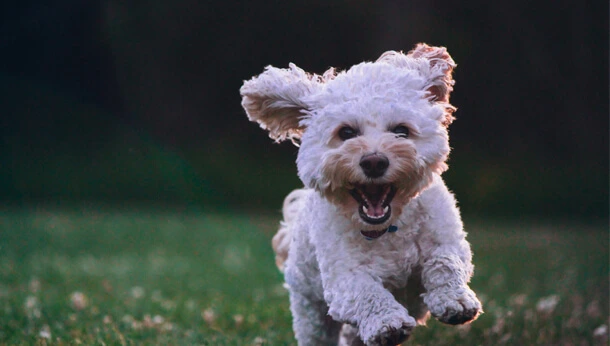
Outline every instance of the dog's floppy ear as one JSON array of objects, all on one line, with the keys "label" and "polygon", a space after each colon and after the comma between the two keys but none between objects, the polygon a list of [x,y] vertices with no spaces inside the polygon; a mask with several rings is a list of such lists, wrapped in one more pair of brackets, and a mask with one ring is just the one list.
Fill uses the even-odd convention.
[{"label": "dog's floppy ear", "polygon": [[245,82],[241,88],[242,104],[250,120],[258,122],[262,128],[269,131],[269,136],[278,142],[288,139],[299,140],[305,128],[298,123],[304,115],[304,111],[308,111],[308,105],[303,99],[318,89],[323,83],[320,76],[309,74],[291,63],[288,69],[282,69],[268,66],[264,73]]},{"label": "dog's floppy ear", "polygon": [[452,77],[453,69],[457,66],[445,47],[436,47],[430,46],[424,43],[420,43],[412,50],[407,55],[416,58],[424,58],[428,60],[430,65],[430,69],[428,77],[427,89],[432,96],[431,101],[439,102],[445,105],[446,113],[443,125],[448,126],[455,119],[452,114],[457,109],[449,103],[450,94],[453,90],[453,86],[455,82]]},{"label": "dog's floppy ear", "polygon": [[[448,126],[454,119],[452,113],[457,109],[449,103],[449,97],[455,83],[452,77],[453,69],[457,66],[447,51],[445,47],[438,47],[430,46],[424,43],[420,43],[405,56],[404,54],[392,51],[385,52],[378,60],[386,62],[401,68],[417,68],[426,79],[425,88],[429,93],[431,102],[435,102],[443,104],[446,110],[446,115],[442,125]],[[419,60],[424,58],[426,62],[425,66],[419,65],[419,68],[411,64],[415,61],[411,59]]]},{"label": "dog's floppy ear", "polygon": [[420,43],[412,50],[407,54],[413,58],[424,58],[428,60],[430,65],[429,84],[428,90],[433,96],[433,101],[444,102],[449,102],[449,95],[453,89],[454,81],[452,77],[453,69],[457,66],[447,51],[445,47],[436,47],[430,46],[424,43]]}]

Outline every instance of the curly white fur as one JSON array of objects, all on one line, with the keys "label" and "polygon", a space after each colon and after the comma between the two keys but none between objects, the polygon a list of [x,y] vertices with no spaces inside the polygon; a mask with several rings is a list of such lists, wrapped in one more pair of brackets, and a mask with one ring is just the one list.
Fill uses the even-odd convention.
[{"label": "curly white fur", "polygon": [[[407,54],[386,51],[375,63],[364,62],[337,74],[332,68],[321,76],[306,73],[293,64],[287,69],[268,67],[263,74],[245,82],[241,90],[242,104],[251,120],[259,123],[276,140],[300,140],[301,144],[297,158],[298,174],[307,188],[293,191],[284,202],[284,220],[273,241],[277,264],[284,273],[289,288],[294,331],[300,345],[389,345],[403,342],[417,323],[424,323],[429,313],[444,323],[457,324],[472,321],[481,312],[481,304],[467,284],[472,276],[471,252],[455,201],[440,176],[447,168],[446,161],[449,151],[447,127],[453,119],[449,96],[453,86],[451,74],[455,64],[445,49],[421,44]],[[383,158],[384,164],[368,159],[373,156]],[[371,164],[376,171],[370,172]]]}]

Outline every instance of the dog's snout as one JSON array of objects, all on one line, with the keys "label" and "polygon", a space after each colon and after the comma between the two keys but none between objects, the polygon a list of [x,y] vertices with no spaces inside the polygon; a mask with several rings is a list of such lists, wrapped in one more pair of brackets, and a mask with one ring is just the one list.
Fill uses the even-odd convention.
[{"label": "dog's snout", "polygon": [[389,160],[385,155],[378,153],[371,153],[363,156],[360,161],[359,164],[363,170],[366,176],[372,178],[377,178],[382,176],[386,171],[389,165]]}]

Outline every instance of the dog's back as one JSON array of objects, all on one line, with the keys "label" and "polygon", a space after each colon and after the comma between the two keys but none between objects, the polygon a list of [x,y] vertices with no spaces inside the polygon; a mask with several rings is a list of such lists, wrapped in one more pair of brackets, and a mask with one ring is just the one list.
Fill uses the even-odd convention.
[{"label": "dog's back", "polygon": [[305,198],[308,195],[309,189],[297,189],[288,194],[284,200],[282,209],[283,219],[280,223],[280,228],[272,240],[272,246],[276,256],[276,265],[278,266],[279,270],[283,272],[284,264],[288,256],[291,240],[292,242],[292,228],[299,212],[304,204]]}]

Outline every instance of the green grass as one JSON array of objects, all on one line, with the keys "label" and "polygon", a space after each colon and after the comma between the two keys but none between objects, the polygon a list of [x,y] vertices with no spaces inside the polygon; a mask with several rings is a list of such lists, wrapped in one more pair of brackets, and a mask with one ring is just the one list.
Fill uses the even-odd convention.
[{"label": "green grass", "polygon": [[[113,345],[167,344],[176,345],[294,345],[287,295],[275,266],[269,241],[279,222],[276,217],[241,214],[204,214],[193,211],[150,209],[127,210],[89,207],[71,210],[39,207],[34,209],[5,209],[0,212],[0,344]],[[607,344],[607,332],[601,333],[608,324],[608,235],[606,225],[588,225],[581,223],[496,223],[466,222],[475,256],[476,274],[471,285],[483,300],[485,313],[471,325],[459,327],[445,326],[431,319],[427,327],[418,327],[408,345],[496,345],[500,344],[593,345]]]}]

